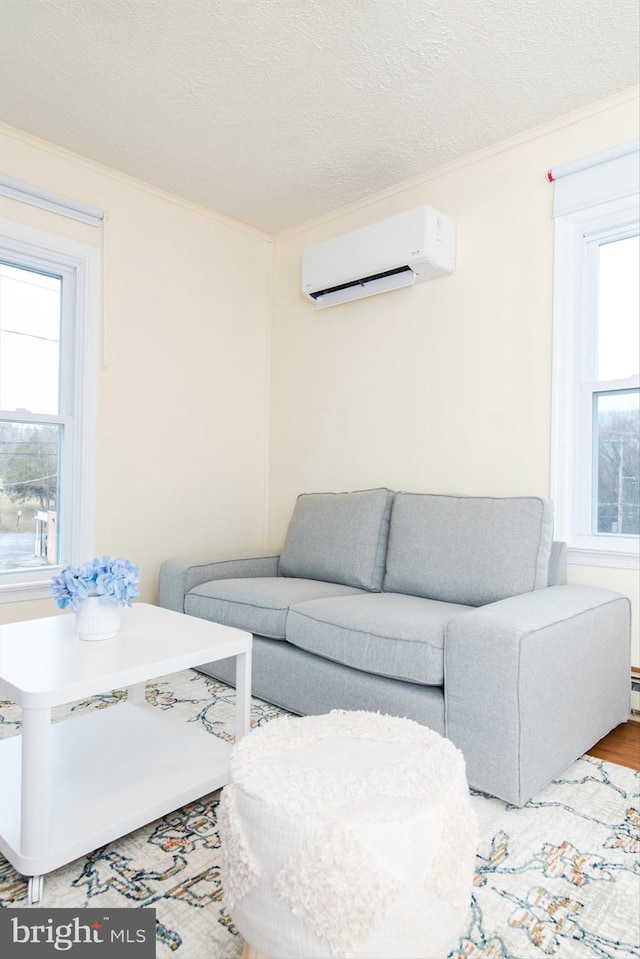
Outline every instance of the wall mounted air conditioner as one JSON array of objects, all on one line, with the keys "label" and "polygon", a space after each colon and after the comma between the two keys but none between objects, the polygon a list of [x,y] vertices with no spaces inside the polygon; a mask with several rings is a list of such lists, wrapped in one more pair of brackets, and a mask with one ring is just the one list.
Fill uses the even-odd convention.
[{"label": "wall mounted air conditioner", "polygon": [[453,219],[428,206],[421,206],[412,210],[390,217],[303,250],[302,269],[302,293],[314,302],[319,309],[451,274],[455,267],[455,223]]}]

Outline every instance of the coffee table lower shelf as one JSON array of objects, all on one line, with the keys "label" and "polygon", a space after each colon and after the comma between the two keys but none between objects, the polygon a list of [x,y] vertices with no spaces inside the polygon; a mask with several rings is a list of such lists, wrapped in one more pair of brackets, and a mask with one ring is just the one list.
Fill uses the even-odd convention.
[{"label": "coffee table lower shelf", "polygon": [[181,806],[223,786],[227,781],[231,745],[198,727],[149,705],[127,702],[53,724],[50,737],[50,772],[47,791],[45,770],[39,846],[28,855],[24,852],[25,840],[21,827],[22,787],[22,737],[18,735],[0,742],[0,850],[17,870],[30,878],[29,898],[32,903],[40,899],[43,875]]}]

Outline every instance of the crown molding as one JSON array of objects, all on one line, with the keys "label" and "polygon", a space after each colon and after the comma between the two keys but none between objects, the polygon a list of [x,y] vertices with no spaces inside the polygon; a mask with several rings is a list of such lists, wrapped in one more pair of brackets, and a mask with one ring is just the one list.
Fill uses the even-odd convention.
[{"label": "crown molding", "polygon": [[0,123],[0,134],[78,165],[100,175],[110,178],[219,223],[268,242],[286,238],[357,211],[448,174],[501,154],[542,137],[638,99],[640,92],[639,86],[634,86],[604,99],[489,146],[438,166],[429,171],[330,212],[275,233],[271,234],[217,213],[209,208],[189,201],[137,178],[131,176],[4,123]]},{"label": "crown molding", "polygon": [[433,180],[509,151],[559,130],[563,129],[638,99],[640,95],[640,87],[634,86],[614,95],[598,101],[588,106],[572,112],[481,149],[440,165],[427,172],[401,182],[365,198],[345,205],[340,208],[274,234],[273,240],[280,240],[323,224],[378,203],[396,195],[420,186]]},{"label": "crown molding", "polygon": [[[6,124],[0,122],[0,134],[89,170],[94,173],[112,179],[189,211],[268,242],[272,242],[273,238],[271,234],[217,213],[209,208],[185,199],[132,176],[126,174],[45,140]],[[56,185],[50,185],[54,190]]]}]

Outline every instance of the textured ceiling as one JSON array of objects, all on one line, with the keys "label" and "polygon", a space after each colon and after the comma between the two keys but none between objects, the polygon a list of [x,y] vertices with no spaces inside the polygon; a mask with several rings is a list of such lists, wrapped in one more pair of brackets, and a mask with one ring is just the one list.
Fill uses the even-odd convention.
[{"label": "textured ceiling", "polygon": [[357,0],[0,0],[0,120],[257,228],[274,233],[384,189],[455,158],[627,88],[638,80],[638,10],[634,0]]}]

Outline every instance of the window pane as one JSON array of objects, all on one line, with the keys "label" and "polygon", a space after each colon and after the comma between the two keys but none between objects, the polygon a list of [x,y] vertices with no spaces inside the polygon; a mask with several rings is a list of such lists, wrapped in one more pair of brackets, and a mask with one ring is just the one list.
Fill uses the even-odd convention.
[{"label": "window pane", "polygon": [[0,409],[55,414],[59,413],[59,374],[61,310],[61,278],[0,263]]},{"label": "window pane", "polygon": [[640,259],[639,237],[635,236],[604,244],[599,247],[598,353],[597,376],[599,380],[625,379],[639,372],[640,358],[639,333],[640,323],[639,319]]},{"label": "window pane", "polygon": [[611,534],[640,534],[640,417],[639,390],[594,393],[594,416],[596,451],[597,493],[596,532]]},{"label": "window pane", "polygon": [[53,564],[58,561],[57,532],[57,497],[62,428],[58,425],[41,425],[7,421],[0,421],[0,571],[17,570]]}]

